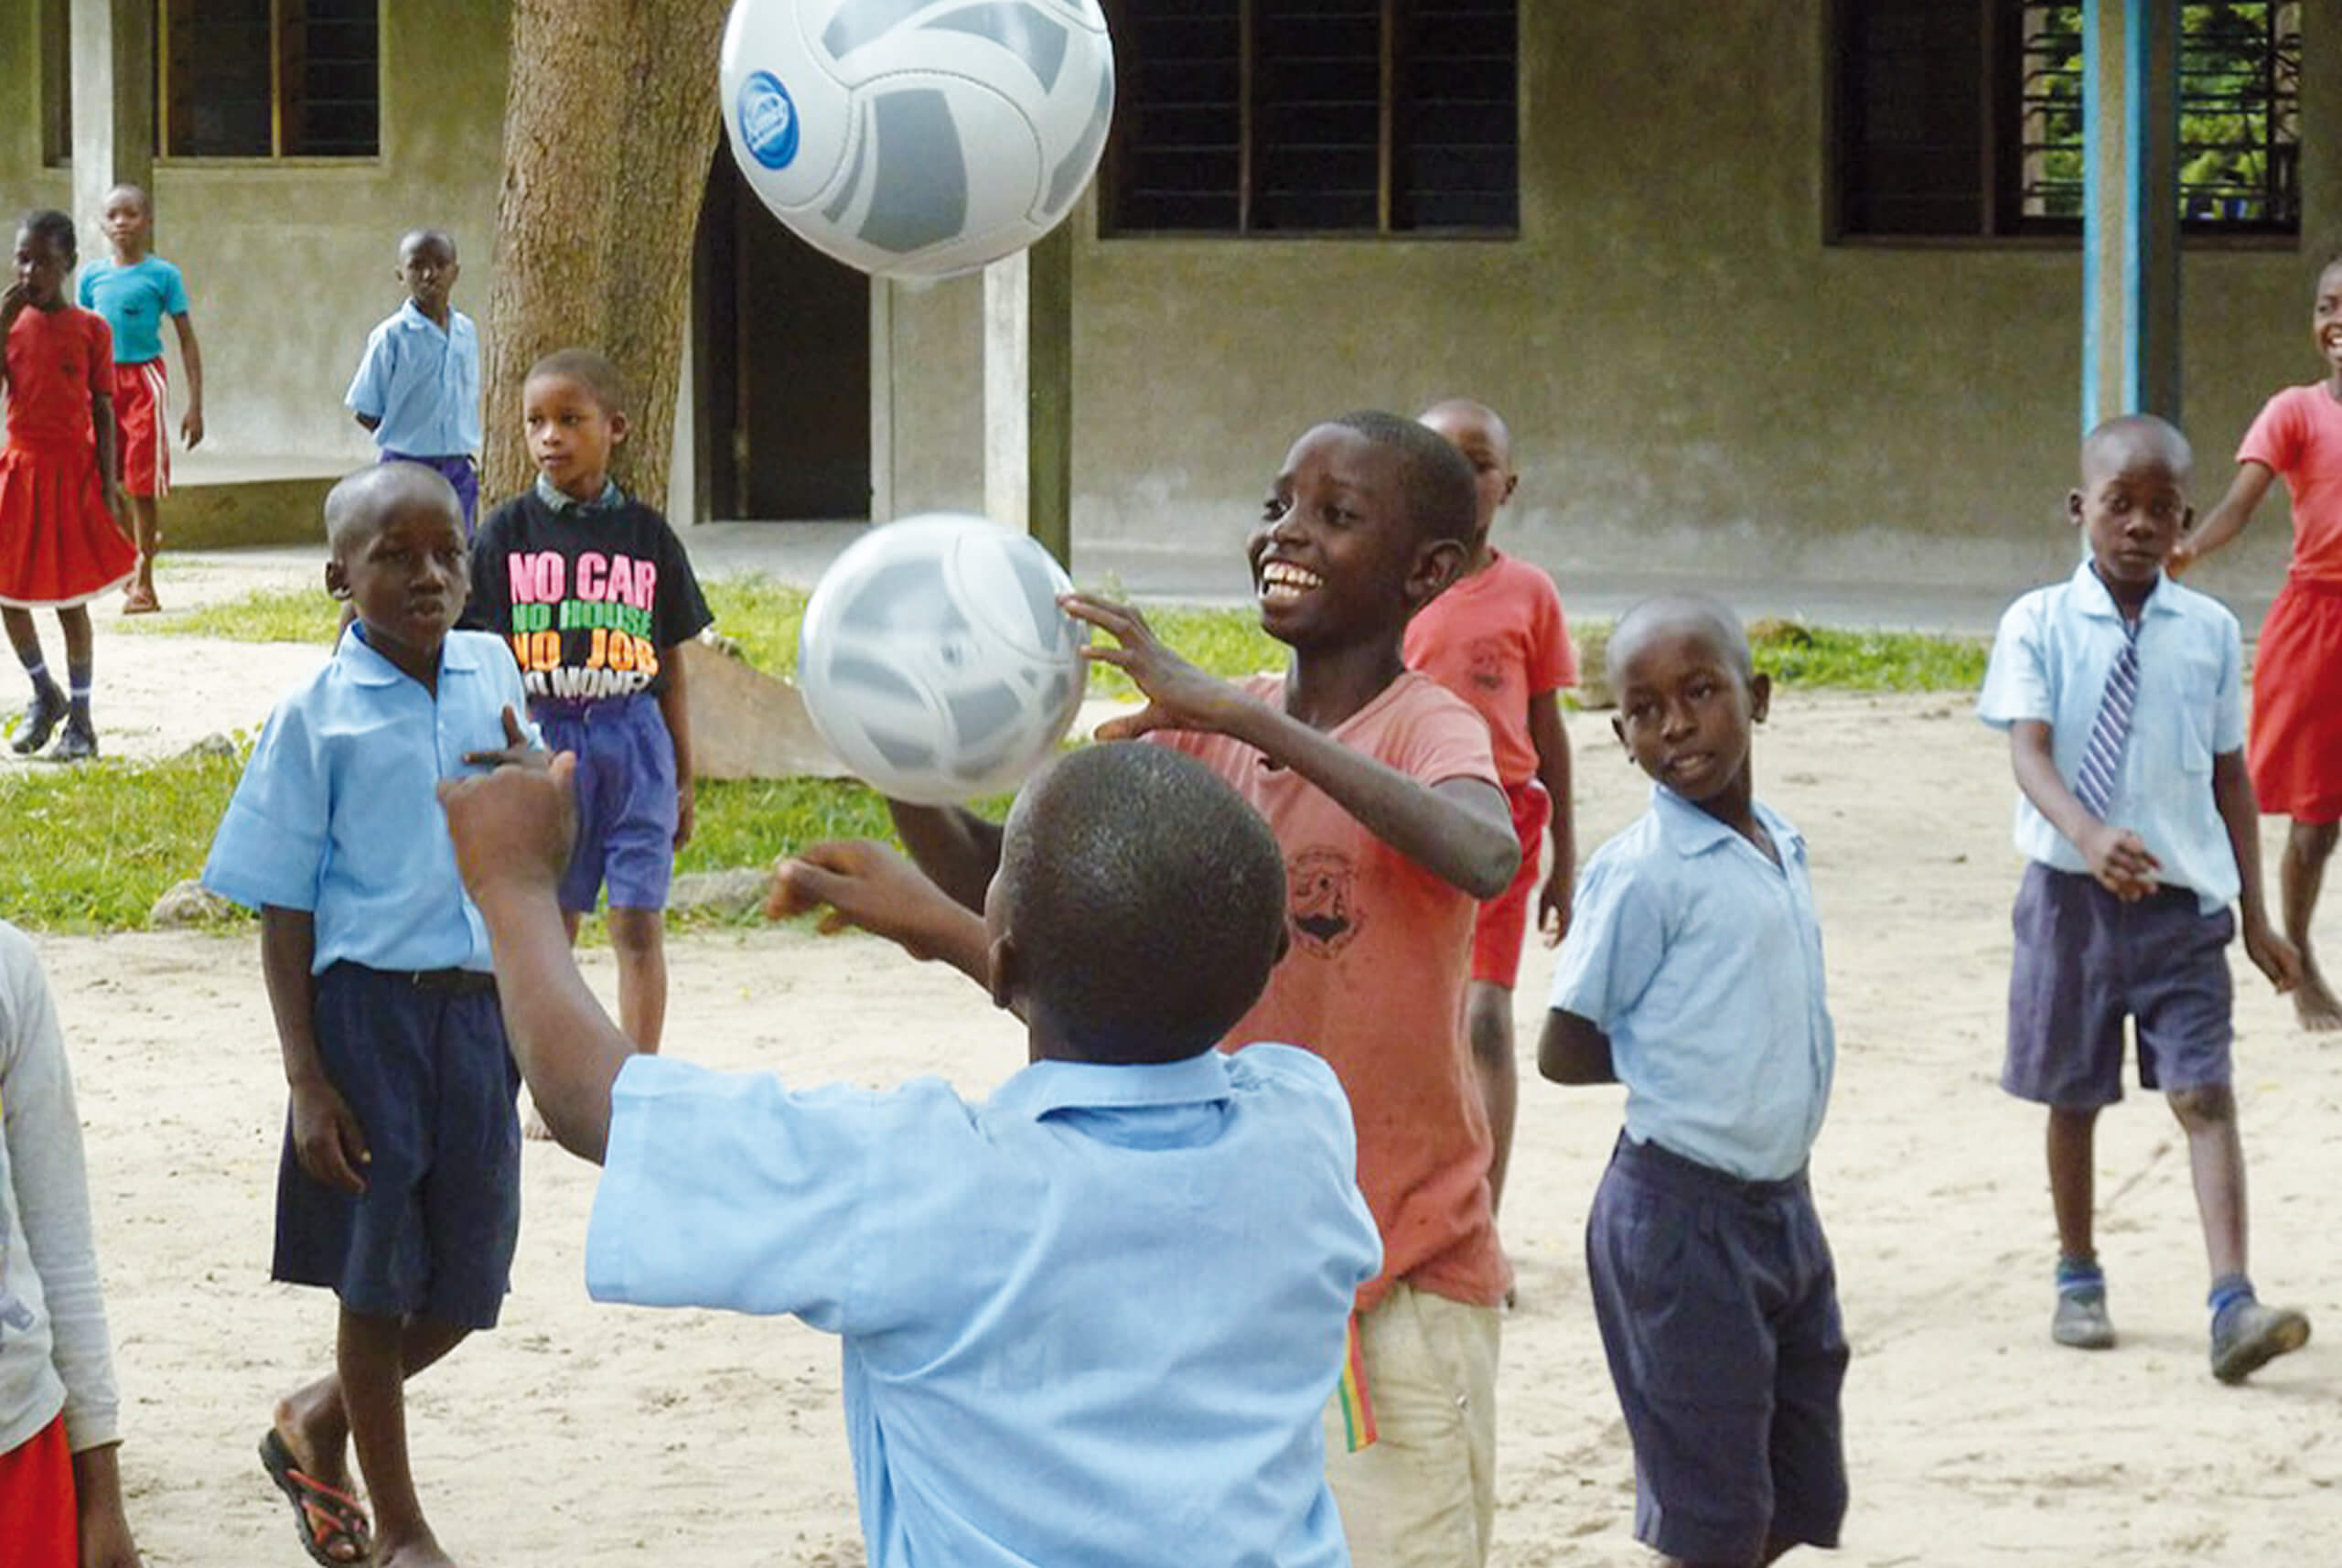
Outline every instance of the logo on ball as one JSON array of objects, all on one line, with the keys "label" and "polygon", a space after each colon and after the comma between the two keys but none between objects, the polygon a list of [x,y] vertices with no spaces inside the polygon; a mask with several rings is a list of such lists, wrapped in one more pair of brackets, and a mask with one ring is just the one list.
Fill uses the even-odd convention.
[{"label": "logo on ball", "polygon": [[793,101],[781,82],[771,72],[759,70],[752,74],[742,83],[738,96],[738,117],[741,140],[756,160],[766,168],[779,170],[787,167],[799,152],[800,124]]}]

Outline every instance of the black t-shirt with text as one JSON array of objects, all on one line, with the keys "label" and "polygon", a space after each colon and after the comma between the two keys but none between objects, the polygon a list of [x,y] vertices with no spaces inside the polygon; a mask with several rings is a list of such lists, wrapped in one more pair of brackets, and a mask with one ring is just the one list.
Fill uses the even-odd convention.
[{"label": "black t-shirt with text", "polygon": [[694,637],[713,620],[682,544],[660,513],[628,497],[611,506],[554,510],[532,491],[501,503],[479,529],[472,549],[472,601],[485,628],[508,639],[532,700],[586,702],[665,691],[668,682],[661,652]]}]

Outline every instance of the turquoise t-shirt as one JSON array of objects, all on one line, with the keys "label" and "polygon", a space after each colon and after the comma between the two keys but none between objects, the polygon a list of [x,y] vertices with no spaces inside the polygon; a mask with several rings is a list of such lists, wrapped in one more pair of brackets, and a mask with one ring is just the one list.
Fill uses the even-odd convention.
[{"label": "turquoise t-shirt", "polygon": [[180,270],[166,260],[151,255],[126,268],[106,259],[93,263],[81,274],[77,299],[81,307],[97,311],[107,322],[113,335],[114,361],[119,364],[139,364],[162,357],[161,323],[166,315],[185,315],[190,309]]}]

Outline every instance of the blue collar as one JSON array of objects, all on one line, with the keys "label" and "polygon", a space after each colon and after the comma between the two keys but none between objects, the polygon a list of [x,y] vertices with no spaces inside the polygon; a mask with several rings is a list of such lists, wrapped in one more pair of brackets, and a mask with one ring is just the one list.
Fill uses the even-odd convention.
[{"label": "blue collar", "polygon": [[1186,1105],[1226,1101],[1232,1093],[1228,1059],[1214,1047],[1192,1057],[1164,1064],[1116,1065],[1053,1059],[1033,1063],[1003,1084],[991,1099],[991,1106],[1037,1120],[1058,1110]]},{"label": "blue collar", "polygon": [[462,316],[450,302],[448,308],[448,321],[445,329],[422,312],[410,295],[402,302],[399,318],[409,329],[421,328],[452,338]]},{"label": "blue collar", "polygon": [[[392,685],[413,679],[372,648],[365,637],[363,621],[353,621],[336,644],[334,658],[346,665],[349,676],[357,684],[378,687]],[[477,656],[466,640],[451,630],[441,645],[439,669],[442,675],[451,672],[472,673],[479,669]]]},{"label": "blue collar", "polygon": [[580,501],[554,485],[541,472],[535,479],[534,492],[538,499],[557,514],[568,512],[596,512],[614,510],[623,504],[624,495],[615,482],[607,478],[602,492],[591,501]]},{"label": "blue collar", "polygon": [[[1681,857],[1692,858],[1742,839],[1741,833],[1727,824],[1655,780],[1651,789],[1651,806],[1662,840]],[[1802,835],[1760,803],[1753,800],[1750,809],[1785,859],[1802,851]]]}]

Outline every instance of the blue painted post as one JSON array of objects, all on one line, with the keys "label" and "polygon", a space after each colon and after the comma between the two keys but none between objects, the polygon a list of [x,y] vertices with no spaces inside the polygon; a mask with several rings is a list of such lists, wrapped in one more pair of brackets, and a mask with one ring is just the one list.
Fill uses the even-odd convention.
[{"label": "blue painted post", "polygon": [[2106,418],[2134,412],[2152,413],[2178,423],[2181,403],[2179,301],[2181,285],[2177,193],[2179,0],[2087,0],[2084,9],[2084,317],[2081,423],[2085,433]]}]

